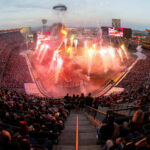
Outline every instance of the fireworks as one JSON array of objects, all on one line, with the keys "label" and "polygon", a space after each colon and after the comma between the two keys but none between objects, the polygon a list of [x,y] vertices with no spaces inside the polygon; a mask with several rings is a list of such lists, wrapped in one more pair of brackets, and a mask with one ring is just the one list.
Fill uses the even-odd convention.
[{"label": "fireworks", "polygon": [[128,59],[128,55],[124,44],[123,45],[122,43],[121,48],[123,51],[127,59]]},{"label": "fireworks", "polygon": [[[36,57],[40,64],[47,58],[49,65],[48,73],[53,72],[54,76],[55,74],[55,78],[56,84],[59,80],[59,77],[63,69],[69,64],[76,62],[78,63],[78,65],[82,66],[86,64],[87,75],[90,79],[90,75],[92,71],[94,66],[99,66],[103,67],[103,70],[105,73],[119,66],[123,63],[125,59],[128,59],[128,55],[126,49],[124,45],[122,45],[118,48],[115,48],[109,45],[108,46],[104,46],[100,45],[97,43],[92,43],[92,41],[87,41],[83,39],[82,40],[84,41],[77,40],[75,36],[73,34],[69,37],[67,37],[67,31],[63,29],[61,29],[61,33],[64,35],[64,39],[62,41],[63,47],[60,45],[58,50],[55,48],[59,46],[49,46],[51,45],[45,42],[43,44],[41,40],[37,41],[36,49],[35,53]],[[80,45],[79,46],[80,42],[84,43]],[[51,57],[48,59],[51,54],[53,56]],[[96,67],[97,71],[100,68]]]}]

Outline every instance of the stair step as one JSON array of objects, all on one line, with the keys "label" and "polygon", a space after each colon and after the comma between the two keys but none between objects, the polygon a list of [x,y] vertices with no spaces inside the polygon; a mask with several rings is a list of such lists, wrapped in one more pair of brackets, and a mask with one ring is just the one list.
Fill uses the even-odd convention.
[{"label": "stair step", "polygon": [[[78,117],[79,122],[80,121],[86,121],[89,120],[85,117]],[[76,121],[76,119],[77,117],[72,117],[68,119],[66,120],[68,121]]]},{"label": "stair step", "polygon": [[[83,126],[87,125],[90,125],[90,121],[84,120],[86,121],[79,121],[78,124],[80,126],[85,125]],[[65,126],[68,125],[76,126],[76,121],[67,121],[65,124]]]},{"label": "stair step", "polygon": [[61,145],[54,145],[53,148],[53,150],[75,150],[76,149],[75,146]]},{"label": "stair step", "polygon": [[78,115],[78,118],[85,119],[87,119],[87,116],[81,115],[75,114],[77,115],[72,116],[68,116],[70,117],[66,120],[73,118],[76,118]]},{"label": "stair step", "polygon": [[[88,126],[82,125],[84,126],[79,126],[78,131],[79,129],[79,133],[87,133],[94,132],[95,134],[96,130],[94,126],[86,125]],[[76,126],[68,125],[70,126],[66,125],[65,128],[64,132],[76,132]]]},{"label": "stair step", "polygon": [[98,145],[90,145],[86,146],[79,146],[79,150],[102,150],[102,146]]},{"label": "stair step", "polygon": [[101,150],[101,146],[100,145],[96,145],[97,140],[96,135],[97,135],[96,130],[96,129],[91,123],[87,117],[83,114],[79,113],[80,114],[71,114],[70,115],[66,122],[65,121],[65,126],[64,130],[61,134],[58,140],[58,144],[60,145],[54,145],[54,146],[53,150],[75,150],[76,148],[76,121],[77,115],[78,115],[78,129],[79,141],[78,139],[79,145],[79,150]]},{"label": "stair step", "polygon": [[95,133],[96,131],[96,130],[94,126],[90,125],[86,126],[79,126],[79,133],[92,133],[90,132]]},{"label": "stair step", "polygon": [[79,133],[79,145],[83,146],[84,145],[95,145],[97,141],[96,134],[96,132],[92,133]]},{"label": "stair step", "polygon": [[58,142],[59,145],[75,145],[76,143],[76,133],[69,132],[71,133],[66,132],[64,133],[59,137]]}]

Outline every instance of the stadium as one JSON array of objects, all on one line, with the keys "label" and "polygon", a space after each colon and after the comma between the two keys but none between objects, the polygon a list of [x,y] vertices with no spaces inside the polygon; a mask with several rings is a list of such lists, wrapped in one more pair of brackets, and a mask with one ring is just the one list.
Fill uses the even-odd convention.
[{"label": "stadium", "polygon": [[[25,27],[4,29],[0,30],[0,149],[3,150],[150,150],[150,108],[150,51],[148,46],[150,30],[146,29],[147,33],[137,33],[134,37],[135,31],[130,28],[121,27],[120,23],[120,19],[112,19],[112,26],[90,27],[77,27],[67,26],[63,21],[47,25],[47,19],[42,19],[42,27],[35,30],[30,27]],[[63,4],[53,5],[52,10],[64,13],[68,10],[67,6]]]}]

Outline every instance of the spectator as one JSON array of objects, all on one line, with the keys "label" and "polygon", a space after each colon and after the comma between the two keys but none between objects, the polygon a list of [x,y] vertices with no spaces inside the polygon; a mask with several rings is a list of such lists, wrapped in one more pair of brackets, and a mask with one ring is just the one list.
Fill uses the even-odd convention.
[{"label": "spectator", "polygon": [[144,122],[144,114],[142,110],[137,110],[134,114],[131,121],[128,126],[129,126],[130,130],[130,132],[134,133],[135,131],[139,131],[139,133],[142,129]]},{"label": "spectator", "polygon": [[106,121],[107,122],[102,125],[102,126],[98,128],[98,143],[103,143],[101,144],[105,143],[106,140],[111,139],[112,139],[112,137],[114,130],[114,117],[113,116],[109,116]]},{"label": "spectator", "polygon": [[11,149],[11,135],[8,131],[4,130],[3,129],[0,133],[0,149],[4,150],[8,150]]}]

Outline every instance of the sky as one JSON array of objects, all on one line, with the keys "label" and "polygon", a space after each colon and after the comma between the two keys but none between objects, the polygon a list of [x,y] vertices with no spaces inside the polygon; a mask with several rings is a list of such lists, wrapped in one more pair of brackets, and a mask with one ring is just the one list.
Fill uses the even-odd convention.
[{"label": "sky", "polygon": [[[94,26],[92,27],[99,26],[111,26],[113,18],[117,19],[121,19],[121,26],[124,27],[140,30],[144,30],[148,28],[150,29],[150,0],[0,0],[0,29],[6,29],[17,28],[26,26],[35,27],[42,26],[41,19],[48,19],[48,26],[56,22],[63,22],[67,26],[73,26],[77,27],[78,26],[87,27]],[[53,10],[52,7],[59,4],[64,4],[68,8],[66,12],[61,12]]]}]

